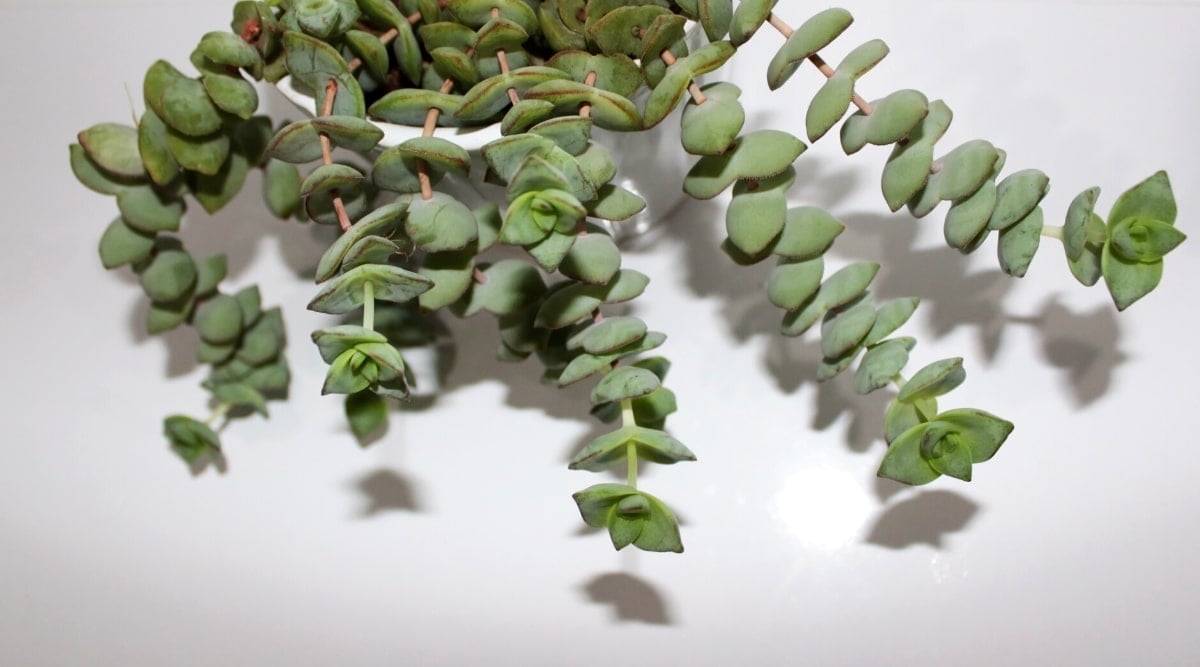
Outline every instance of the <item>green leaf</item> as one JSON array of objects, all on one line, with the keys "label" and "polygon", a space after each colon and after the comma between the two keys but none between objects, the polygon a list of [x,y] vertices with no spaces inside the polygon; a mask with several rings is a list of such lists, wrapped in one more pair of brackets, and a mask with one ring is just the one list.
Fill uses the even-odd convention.
[{"label": "green leaf", "polygon": [[574,324],[587,317],[602,304],[618,303],[631,300],[642,294],[649,282],[649,278],[642,273],[629,269],[622,269],[617,273],[612,282],[605,286],[576,283],[559,290],[548,297],[538,310],[536,317],[536,326],[549,329],[559,329]]},{"label": "green leaf", "polygon": [[480,123],[497,119],[501,112],[511,105],[508,90],[514,90],[519,98],[524,98],[529,89],[541,84],[565,79],[566,75],[562,71],[549,67],[531,66],[517,69],[487,78],[474,85],[463,97],[455,113],[458,119],[467,123]]},{"label": "green leaf", "polygon": [[855,300],[864,293],[878,272],[880,267],[878,263],[856,262],[842,268],[833,274],[821,287],[818,297],[826,309],[832,309]]},{"label": "green leaf", "polygon": [[1100,193],[1100,187],[1092,187],[1077,195],[1070,205],[1066,217],[1063,242],[1068,261],[1074,262],[1080,259],[1084,252],[1084,247],[1088,239],[1088,227],[1098,222],[1102,229],[1105,223],[1094,212],[1095,206]]},{"label": "green leaf", "polygon": [[719,155],[725,153],[735,141],[745,124],[745,111],[739,100],[742,90],[731,83],[719,82],[702,87],[706,100],[704,104],[696,104],[694,100],[689,100],[682,113],[681,142],[686,151],[695,155]]},{"label": "green leaf", "polygon": [[911,485],[919,485],[926,484],[938,478],[941,474],[930,465],[921,455],[921,443],[929,424],[919,424],[910,428],[891,443],[878,471],[878,476]]},{"label": "green leaf", "polygon": [[566,234],[553,231],[545,239],[533,245],[527,246],[527,251],[542,268],[548,272],[558,271],[559,266],[577,239],[574,233]]},{"label": "green leaf", "polygon": [[966,446],[953,426],[941,421],[934,421],[927,425],[920,446],[920,453],[934,470],[945,475],[969,482],[972,476],[971,450]]},{"label": "green leaf", "polygon": [[668,67],[663,78],[651,91],[647,99],[643,115],[645,126],[652,127],[663,121],[682,101],[692,81],[702,75],[719,69],[734,54],[735,48],[729,42],[715,41],[698,49],[689,55],[679,59]]},{"label": "green leaf", "polygon": [[150,109],[146,109],[139,120],[138,127],[138,149],[144,168],[152,180],[159,185],[166,185],[175,179],[180,171],[180,166],[171,154],[167,144],[167,128],[161,119]]},{"label": "green leaf", "polygon": [[354,224],[349,230],[338,237],[321,258],[318,264],[315,279],[318,283],[327,281],[334,276],[342,266],[342,262],[349,249],[362,239],[368,236],[377,235],[388,236],[394,231],[396,224],[407,211],[407,202],[395,202],[377,208]]},{"label": "green leaf", "polygon": [[740,179],[763,180],[783,173],[807,147],[803,142],[789,133],[775,130],[762,130],[742,135],[725,154],[702,157],[687,174],[684,183],[684,191],[695,199],[712,199]]},{"label": "green leaf", "polygon": [[828,311],[822,324],[821,339],[822,354],[827,359],[838,359],[858,348],[872,328],[876,320],[876,311],[869,298],[864,298],[854,304],[842,309]]},{"label": "green leaf", "polygon": [[598,188],[597,198],[585,204],[589,216],[606,220],[619,221],[624,221],[645,210],[647,202],[638,195],[617,185],[607,184]]},{"label": "green leaf", "polygon": [[346,396],[344,403],[344,410],[347,420],[352,432],[359,441],[364,441],[374,433],[387,425],[388,411],[386,402],[384,398],[370,391],[361,391]]},{"label": "green leaf", "polygon": [[223,132],[218,132],[201,137],[191,137],[178,132],[171,128],[167,129],[167,143],[169,151],[182,168],[206,175],[215,175],[219,172],[230,154],[231,142],[229,135]]},{"label": "green leaf", "polygon": [[635,447],[639,459],[662,464],[671,464],[683,461],[693,461],[696,457],[687,447],[664,432],[635,426],[629,426],[596,438],[573,457],[569,465],[571,470],[585,470],[593,472],[602,472],[617,463],[626,460],[629,446]]},{"label": "green leaf", "polygon": [[743,0],[735,7],[729,30],[729,36],[731,41],[735,46],[739,46],[748,40],[768,18],[773,8],[779,0]]},{"label": "green leaf", "polygon": [[845,114],[853,98],[855,79],[848,72],[837,72],[827,80],[813,97],[806,113],[805,120],[806,133],[809,141],[815,142],[827,133]]},{"label": "green leaf", "polygon": [[320,165],[305,178],[301,186],[300,195],[305,198],[327,191],[359,185],[364,179],[364,175],[357,168],[347,165],[334,163]]},{"label": "green leaf", "polygon": [[1131,262],[1118,256],[1113,252],[1111,243],[1104,245],[1101,257],[1101,271],[1108,289],[1118,310],[1123,311],[1158,286],[1163,274],[1163,261],[1148,262]]},{"label": "green leaf", "polygon": [[885,440],[889,443],[893,442],[905,432],[914,426],[930,421],[937,413],[937,404],[936,399],[925,399],[910,403],[894,400],[889,403],[885,417]]},{"label": "green leaf", "polygon": [[854,379],[854,390],[860,394],[866,394],[885,387],[892,383],[908,362],[909,354],[916,342],[914,338],[898,338],[879,343],[869,348],[860,363]]},{"label": "green leaf", "polygon": [[1111,226],[1127,218],[1136,217],[1162,221],[1168,224],[1174,224],[1177,216],[1177,208],[1168,176],[1165,171],[1159,171],[1122,194],[1117,200],[1109,214],[1108,222]]},{"label": "green leaf", "polygon": [[822,209],[810,205],[788,209],[785,225],[778,240],[772,248],[771,252],[789,259],[805,260],[821,257],[831,247],[838,236],[844,231],[845,227],[830,214]]},{"label": "green leaf", "polygon": [[232,76],[221,74],[207,73],[200,79],[205,92],[214,105],[221,110],[244,120],[251,118],[259,106],[259,97],[253,84],[239,76]]},{"label": "green leaf", "polygon": [[650,510],[639,535],[633,542],[634,546],[645,551],[682,553],[684,549],[679,532],[678,522],[675,516],[663,502],[648,494],[643,493],[639,495],[648,502]]},{"label": "green leaf", "polygon": [[726,229],[731,243],[747,255],[757,255],[768,249],[783,230],[788,214],[786,193],[795,180],[795,169],[789,165],[783,172],[776,176],[760,181],[741,180],[734,186],[733,197],[726,211]]},{"label": "green leaf", "polygon": [[142,286],[147,295],[155,302],[168,303],[189,295],[196,282],[197,273],[195,264],[191,256],[180,250],[162,250],[157,253],[140,276]]},{"label": "green leaf", "polygon": [[458,301],[472,285],[475,253],[471,247],[461,251],[434,253],[427,256],[419,273],[432,281],[433,287],[419,296],[418,301],[422,309],[430,311],[437,310]]},{"label": "green leaf", "polygon": [[954,201],[966,198],[978,191],[990,179],[996,164],[1001,158],[1001,154],[991,143],[981,140],[973,140],[959,146],[940,158],[938,162],[940,169],[929,177],[922,192],[909,202],[910,212],[916,217],[923,217],[933,210],[940,201]]},{"label": "green leaf", "polygon": [[434,193],[431,199],[426,200],[418,196],[410,197],[409,202],[408,214],[404,221],[406,234],[419,248],[427,252],[443,252],[463,249],[478,238],[478,225],[469,207],[445,193]]},{"label": "green leaf", "polygon": [[937,415],[937,421],[952,425],[970,450],[973,464],[990,460],[1011,433],[1014,427],[1012,423],[984,411],[971,409],[957,409]]},{"label": "green leaf", "polygon": [[232,152],[217,172],[211,175],[201,174],[188,174],[187,182],[190,191],[206,212],[212,214],[223,208],[240,192],[245,182],[250,166],[247,158],[237,152]]},{"label": "green leaf", "polygon": [[576,113],[581,104],[590,104],[592,109],[591,117],[596,126],[604,129],[621,132],[637,131],[645,127],[640,113],[634,103],[627,98],[609,91],[568,80],[552,80],[540,84],[526,91],[526,99],[545,100],[554,103],[557,112],[565,112]]},{"label": "green leaf", "polygon": [[595,485],[572,495],[586,524],[596,527],[606,527],[611,513],[619,501],[627,497],[638,495],[638,491],[632,487],[622,484],[610,483]]},{"label": "green leaf", "polygon": [[658,376],[651,371],[633,366],[625,366],[616,369],[607,374],[593,390],[591,394],[591,400],[594,405],[613,401],[635,398],[649,394],[661,386],[661,382]]},{"label": "green leaf", "polygon": [[[635,343],[607,354],[595,355],[586,352],[576,355],[563,369],[557,379],[558,386],[564,387],[597,374],[609,372],[616,361],[641,354],[660,347],[666,341],[666,336],[659,332],[651,331]],[[651,392],[647,397],[656,393],[662,389]],[[635,408],[638,401],[643,399],[635,399]],[[636,366],[641,367],[640,361]]]},{"label": "green leaf", "polygon": [[908,137],[927,115],[929,103],[925,95],[917,90],[900,90],[872,103],[873,111],[869,116],[859,111],[849,117],[842,126],[841,137],[843,149],[848,155],[859,151],[868,144],[883,146],[896,143]]},{"label": "green leaf", "polygon": [[289,72],[307,88],[313,91],[315,99],[314,115],[321,115],[325,105],[326,85],[331,79],[337,82],[332,108],[332,115],[362,118],[365,112],[365,107],[362,90],[349,70],[346,62],[334,48],[318,39],[296,31],[286,31],[282,37]]},{"label": "green leaf", "polygon": [[224,383],[213,386],[213,394],[220,401],[235,407],[247,406],[264,417],[268,416],[265,398],[262,393],[250,385],[242,383]]},{"label": "green leaf", "polygon": [[838,8],[832,8],[820,12],[810,18],[794,31],[770,62],[767,71],[767,78],[770,89],[775,90],[782,86],[807,59],[831,43],[850,26],[854,19],[848,11]]},{"label": "green leaf", "polygon": [[269,210],[276,216],[282,219],[286,219],[292,216],[300,202],[301,177],[298,169],[295,165],[276,159],[269,159],[265,165],[262,182],[263,196]]},{"label": "green leaf", "polygon": [[520,311],[538,300],[546,291],[545,282],[536,268],[521,260],[507,259],[481,269],[483,281],[474,286],[464,311],[465,316],[473,315],[482,309],[497,315],[507,315]]},{"label": "green leaf", "polygon": [[418,127],[422,125],[430,108],[436,108],[441,112],[438,117],[438,126],[454,126],[460,124],[455,114],[463,98],[459,95],[415,88],[401,88],[388,93],[371,105],[368,111],[371,117],[398,124]]},{"label": "green leaf", "polygon": [[202,338],[209,343],[218,344],[227,344],[235,342],[242,332],[243,324],[242,310],[238,302],[234,297],[227,295],[217,295],[210,299],[203,301],[196,309],[194,325]]},{"label": "green leaf", "polygon": [[1043,213],[1041,207],[1035,207],[1024,219],[1006,228],[1001,232],[998,247],[998,254],[1001,267],[1008,274],[1017,277],[1024,277],[1039,247],[1043,228]]},{"label": "green leaf", "polygon": [[102,123],[91,127],[79,133],[78,138],[79,144],[94,163],[106,172],[120,178],[142,179],[147,175],[138,148],[138,133],[134,128],[114,123]]},{"label": "green leaf", "polygon": [[876,320],[871,330],[863,341],[863,345],[869,347],[875,345],[896,331],[909,320],[919,304],[919,298],[901,298],[889,302],[878,309]]},{"label": "green leaf", "polygon": [[1148,263],[1160,260],[1185,240],[1187,236],[1171,224],[1157,220],[1143,218],[1129,217],[1112,226],[1110,230],[1110,242],[1114,253],[1127,260]]},{"label": "green leaf", "polygon": [[586,328],[568,339],[567,348],[571,350],[581,349],[593,355],[601,355],[615,351],[635,343],[643,338],[648,332],[647,326],[641,319],[630,316],[620,316],[607,318]]},{"label": "green leaf", "polygon": [[99,253],[103,266],[107,269],[112,269],[127,264],[139,262],[149,256],[154,247],[154,235],[139,231],[127,225],[121,218],[116,218],[106,229],[100,238]]},{"label": "green leaf", "polygon": [[620,252],[610,236],[598,231],[578,237],[559,266],[559,271],[564,275],[579,281],[592,284],[603,285],[608,283],[620,268],[621,262]]},{"label": "green leaf", "polygon": [[964,253],[970,253],[981,245],[989,233],[989,222],[996,207],[998,196],[998,187],[994,180],[988,180],[973,194],[966,198],[954,202],[947,214],[944,226],[944,237],[948,245]]},{"label": "green leaf", "polygon": [[701,24],[709,41],[714,42],[721,39],[727,34],[733,14],[732,0],[697,0],[697,7]]},{"label": "green leaf", "polygon": [[933,152],[935,144],[944,135],[952,121],[953,113],[943,101],[937,100],[930,103],[928,113],[919,126],[910,133],[907,142],[895,146],[883,171],[881,180],[882,192],[890,210],[896,211],[919,194],[928,182],[933,162]]},{"label": "green leaf", "polygon": [[1094,286],[1102,276],[1102,247],[1089,243],[1084,246],[1084,250],[1076,260],[1068,259],[1068,264],[1072,274],[1079,282],[1086,286]]},{"label": "green leaf", "polygon": [[156,112],[161,112],[161,118],[168,127],[187,136],[199,137],[211,134],[221,129],[222,123],[220,112],[199,80],[186,77],[179,77],[167,84],[162,92]]},{"label": "green leaf", "polygon": [[403,303],[417,297],[432,288],[432,283],[428,278],[396,266],[371,264],[355,267],[325,283],[307,307],[311,310],[332,314],[343,314],[355,311],[364,304],[364,285],[371,282],[376,300]]},{"label": "green leaf", "polygon": [[1004,230],[1026,219],[1044,197],[1049,189],[1049,178],[1041,171],[1034,169],[1028,169],[1013,173],[998,184],[997,203],[988,226],[994,230]]},{"label": "green leaf", "polygon": [[781,259],[768,278],[766,289],[767,297],[773,305],[792,312],[806,303],[819,289],[824,270],[824,259],[818,255],[815,259],[803,260]]},{"label": "green leaf", "polygon": [[196,464],[206,457],[217,459],[222,457],[220,442],[218,436],[210,427],[199,421],[182,415],[175,415],[165,418],[163,426],[165,435],[173,451],[189,464]]},{"label": "green leaf", "polygon": [[930,399],[946,394],[961,384],[965,379],[966,373],[962,365],[962,358],[955,358],[938,360],[921,369],[906,383],[897,396],[898,401],[910,403],[917,401]]},{"label": "green leaf", "polygon": [[79,144],[70,144],[69,149],[69,158],[72,171],[81,184],[98,193],[108,195],[116,195],[124,189],[133,186],[143,183],[145,179],[134,179],[116,176],[106,172],[90,158]]}]

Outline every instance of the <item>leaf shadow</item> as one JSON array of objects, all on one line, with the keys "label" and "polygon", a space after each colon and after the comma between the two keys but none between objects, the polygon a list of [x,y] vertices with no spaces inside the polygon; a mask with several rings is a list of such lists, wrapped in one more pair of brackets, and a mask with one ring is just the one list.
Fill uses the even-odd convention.
[{"label": "leaf shadow", "polygon": [[365,519],[396,512],[419,513],[426,510],[422,501],[419,486],[412,478],[395,470],[384,468],[367,474],[353,481],[352,485],[361,495],[365,501],[362,506],[356,513],[358,517]]},{"label": "leaf shadow", "polygon": [[977,503],[955,492],[943,490],[935,490],[923,492],[888,507],[877,517],[866,538],[866,542],[894,550],[900,550],[919,544],[924,544],[937,549],[943,548],[945,539],[951,534],[965,530],[981,509]]},{"label": "leaf shadow", "polygon": [[1044,360],[1064,372],[1071,395],[1077,407],[1086,407],[1104,396],[1112,386],[1115,370],[1130,358],[1120,349],[1121,333],[1120,324],[1111,305],[1106,303],[1085,312],[1076,312],[1061,303],[1057,297],[1051,297],[1037,316],[1013,321],[1033,325],[1040,336]]},{"label": "leaf shadow", "polygon": [[613,624],[630,623],[665,626],[676,625],[669,603],[664,594],[646,580],[628,573],[620,572],[600,574],[579,587],[593,604],[611,607]]}]

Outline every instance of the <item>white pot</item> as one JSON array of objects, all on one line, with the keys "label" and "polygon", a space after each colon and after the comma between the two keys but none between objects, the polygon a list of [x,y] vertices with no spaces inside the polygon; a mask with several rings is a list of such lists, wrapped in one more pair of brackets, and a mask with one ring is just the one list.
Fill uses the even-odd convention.
[{"label": "white pot", "polygon": [[[611,151],[617,167],[617,175],[613,183],[637,194],[646,201],[646,209],[626,221],[616,222],[592,220],[604,228],[619,242],[626,242],[647,232],[655,222],[664,218],[683,201],[682,178],[689,165],[689,158],[680,145],[680,111],[678,110],[656,127],[640,132],[623,133],[594,128],[593,138]],[[473,205],[495,197],[484,194],[489,188],[496,192],[495,188],[482,182],[486,169],[479,152],[484,145],[501,137],[499,123],[477,128],[438,127],[433,135],[454,142],[471,153],[474,163],[469,183],[459,180],[446,184],[444,189]],[[385,135],[378,145],[382,148],[391,147],[422,135],[422,128],[371,120]],[[285,97],[304,113],[312,116],[316,105],[312,97],[292,86],[290,76],[278,82],[277,87]]]}]

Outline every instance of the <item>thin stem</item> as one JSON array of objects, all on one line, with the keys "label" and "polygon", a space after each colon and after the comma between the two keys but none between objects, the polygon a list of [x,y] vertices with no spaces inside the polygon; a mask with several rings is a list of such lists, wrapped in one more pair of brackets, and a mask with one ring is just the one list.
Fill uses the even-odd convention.
[{"label": "thin stem", "polygon": [[228,402],[221,402],[214,408],[206,422],[207,426],[214,430],[217,430],[216,423],[226,417],[227,413],[231,410],[232,404]]},{"label": "thin stem", "polygon": [[[416,163],[421,191],[422,199],[426,201],[432,199],[433,193],[431,180],[428,165],[424,160],[417,158]],[[432,137],[436,129],[441,110],[436,107],[431,107],[427,112],[422,131],[422,137]],[[440,87],[439,92],[446,94],[453,90],[454,80],[447,78]],[[465,53],[469,56],[473,54],[473,48],[469,48]]]},{"label": "thin stem", "polygon": [[[777,15],[772,12],[768,17],[768,23],[773,27],[786,39],[791,37],[795,30]],[[836,71],[831,67],[817,54],[813,54],[807,58],[826,78],[832,78]],[[874,110],[873,106],[855,92],[851,95],[854,105],[866,115],[870,115]]]},{"label": "thin stem", "polygon": [[363,307],[364,307],[362,324],[363,328],[370,330],[374,330],[375,312],[375,305],[374,286],[372,282],[368,280],[363,285],[364,298]]},{"label": "thin stem", "polygon": [[[699,86],[695,81],[690,81],[688,89],[693,100],[698,106],[707,102],[707,97],[704,95]],[[670,50],[664,50],[660,55],[661,59],[669,66],[673,65],[678,60]]]},{"label": "thin stem", "polygon": [[[580,105],[579,116],[586,119],[590,117],[592,112],[592,104],[587,102]],[[597,79],[597,74],[595,71],[591,71],[585,76],[584,84],[588,86],[594,86]]]},{"label": "thin stem", "polygon": [[[332,202],[341,228],[343,232],[347,231],[351,228],[352,224],[341,196],[336,189],[330,191]],[[338,85],[335,79],[330,78],[327,83],[325,89],[325,98],[321,116],[328,116],[332,114],[334,102],[338,91]],[[321,147],[323,164],[328,165],[332,164],[332,144],[327,134],[320,132],[319,137]]]},{"label": "thin stem", "polygon": [[1062,241],[1065,239],[1064,232],[1064,227],[1053,225],[1045,225],[1041,232],[1042,236],[1055,239]]},{"label": "thin stem", "polygon": [[[630,487],[637,488],[638,470],[638,455],[635,441],[630,440],[627,444],[627,483]],[[636,426],[636,422],[631,399],[625,399],[621,400],[622,422],[623,428],[631,428]]]},{"label": "thin stem", "polygon": [[903,390],[904,386],[907,384],[907,380],[902,375],[898,374],[892,378],[892,383],[896,386],[898,390]]}]

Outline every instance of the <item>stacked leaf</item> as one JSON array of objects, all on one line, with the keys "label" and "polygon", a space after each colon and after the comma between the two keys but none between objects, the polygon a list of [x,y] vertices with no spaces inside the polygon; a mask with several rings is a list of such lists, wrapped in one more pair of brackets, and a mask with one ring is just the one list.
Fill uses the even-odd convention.
[{"label": "stacked leaf", "polygon": [[[262,166],[271,128],[269,119],[254,115],[259,101],[253,84],[245,79],[277,78],[283,72],[278,26],[274,12],[263,3],[239,2],[234,10],[233,33],[211,32],[203,37],[190,58],[200,75],[191,77],[161,59],[150,67],[143,82],[144,112],[133,127],[106,122],[84,130],[70,149],[70,163],[78,180],[99,193],[115,196],[120,214],[107,228],[100,239],[100,258],[107,269],[130,265],[150,301],[146,324],[149,333],[161,333],[185,324],[193,325],[200,337],[197,360],[213,366],[205,385],[213,394],[219,416],[231,410],[248,409],[266,414],[265,400],[285,396],[290,375],[282,352],[286,338],[278,309],[263,310],[256,286],[231,295],[218,291],[227,270],[224,254],[197,260],[174,234],[179,231],[188,195],[210,213],[220,210],[240,191],[251,167]],[[173,416],[163,426],[173,449],[192,465],[221,459],[219,438],[209,425],[187,417]],[[296,174],[276,169],[270,180],[276,192]]]},{"label": "stacked leaf", "polygon": [[[998,257],[1001,268],[1014,277],[1024,277],[1044,235],[1063,237],[1060,228],[1046,228],[1040,203],[1049,190],[1049,177],[1035,169],[1020,170],[1000,179],[1006,159],[1004,151],[983,140],[971,140],[935,158],[935,146],[949,128],[953,114],[942,100],[931,102],[919,91],[901,90],[868,104],[855,99],[855,81],[887,55],[887,46],[875,39],[851,51],[836,69],[822,72],[829,78],[810,102],[805,120],[810,141],[816,141],[842,119],[853,102],[860,108],[842,123],[841,140],[844,151],[851,155],[868,145],[893,146],[882,175],[882,192],[893,212],[905,206],[914,217],[925,217],[944,201],[950,203],[943,231],[948,244],[966,254],[981,246],[992,231],[998,232]],[[1158,173],[1126,194],[1138,202],[1136,211],[1116,209],[1107,226],[1093,224],[1092,213],[1098,189],[1087,190],[1072,205],[1067,224],[1073,231],[1066,249],[1071,270],[1084,285],[1093,285],[1103,274],[1118,309],[1123,310],[1158,285],[1162,270],[1162,257],[1185,238],[1173,228],[1175,203],[1164,173]],[[820,62],[818,52],[836,40],[853,22],[850,12],[835,8],[819,12],[793,32],[767,68],[770,87],[778,88],[806,61]],[[1106,248],[1111,248],[1109,229],[1132,215],[1152,222],[1128,226],[1137,229],[1131,236],[1122,228],[1121,239],[1139,236],[1142,247],[1135,251],[1127,241],[1124,252],[1109,253],[1108,272],[1101,267]]]}]

